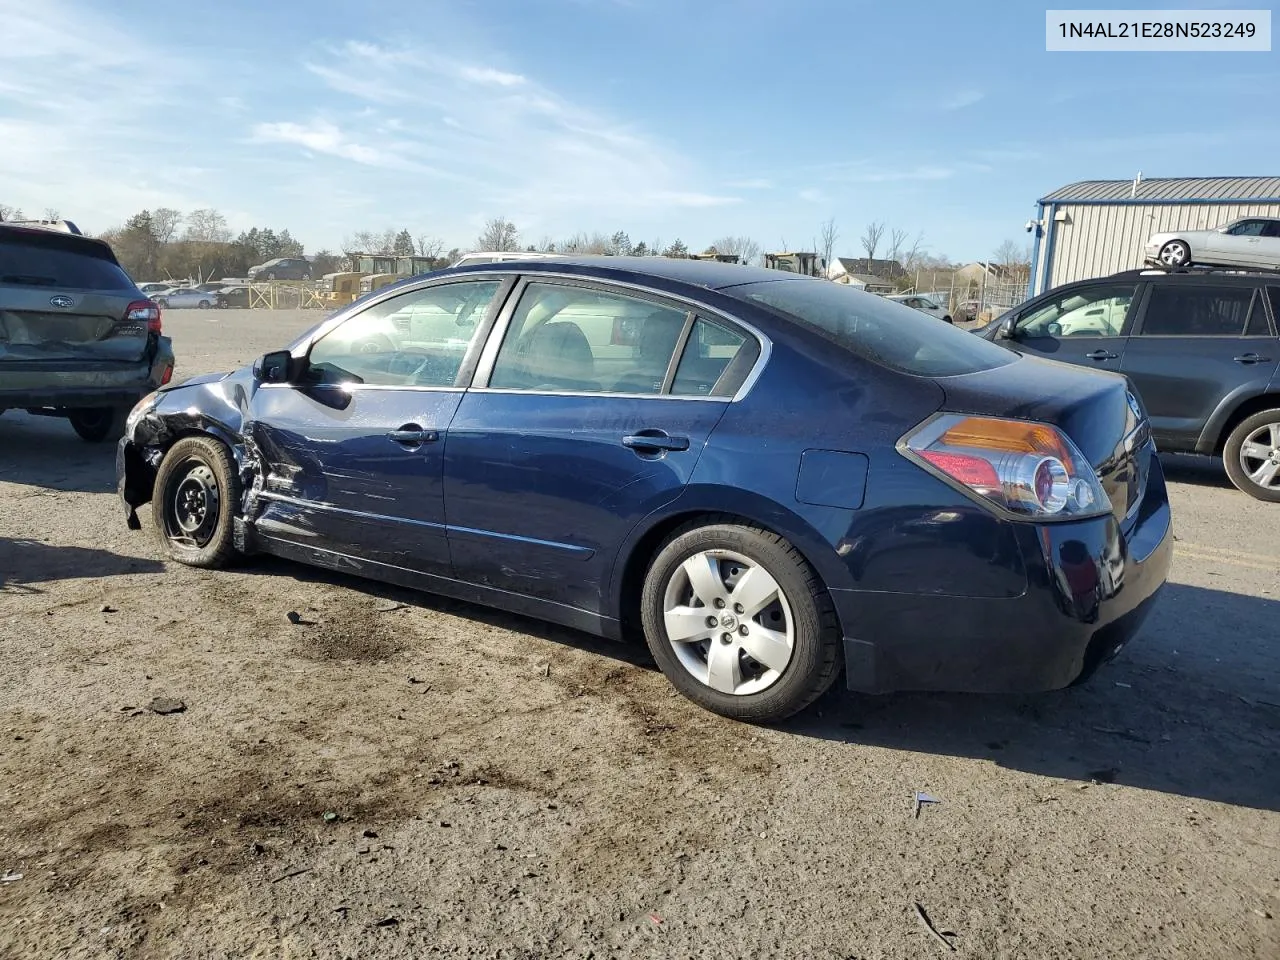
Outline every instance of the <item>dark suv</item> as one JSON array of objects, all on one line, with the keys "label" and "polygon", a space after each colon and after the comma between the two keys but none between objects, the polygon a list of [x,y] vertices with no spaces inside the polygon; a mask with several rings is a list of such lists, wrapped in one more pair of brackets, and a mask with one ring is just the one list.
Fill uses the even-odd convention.
[{"label": "dark suv", "polygon": [[1163,451],[1222,456],[1230,479],[1242,491],[1260,500],[1280,502],[1280,344],[1276,334],[1280,311],[1280,275],[1236,273],[1131,271],[1108,277],[1065,284],[1019,306],[977,333],[1017,351],[1092,368],[1121,372],[1131,379],[1147,409],[1156,441]]},{"label": "dark suv", "polygon": [[94,443],[120,436],[128,412],[141,397],[170,381],[175,363],[170,340],[161,335],[161,309],[145,296],[120,266],[108,243],[69,232],[0,223],[0,411],[17,407],[36,414],[66,417],[81,438]]},{"label": "dark suv", "polygon": [[310,262],[301,258],[276,258],[259,265],[250,267],[248,271],[248,279],[269,281],[280,280],[308,280],[312,278],[312,267]]}]

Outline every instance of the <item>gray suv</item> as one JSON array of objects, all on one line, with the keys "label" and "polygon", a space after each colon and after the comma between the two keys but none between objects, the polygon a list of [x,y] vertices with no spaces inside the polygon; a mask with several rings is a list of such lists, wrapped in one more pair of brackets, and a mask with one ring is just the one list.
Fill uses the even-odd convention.
[{"label": "gray suv", "polygon": [[1132,382],[1147,409],[1154,438],[1162,451],[1222,456],[1227,474],[1238,489],[1262,501],[1280,502],[1280,323],[1280,275],[1252,273],[1129,271],[1111,276],[1066,284],[1028,301],[977,333],[1018,352],[1124,374]]},{"label": "gray suv", "polygon": [[259,265],[250,267],[248,271],[248,279],[269,281],[280,280],[310,280],[312,276],[312,266],[310,262],[302,258],[276,258]]},{"label": "gray suv", "polygon": [[170,339],[161,335],[161,309],[145,296],[121,267],[108,243],[69,232],[0,223],[0,409],[26,409],[29,413],[67,418],[79,436],[90,443],[111,440],[121,435],[128,412],[140,398],[170,381],[175,364]]}]

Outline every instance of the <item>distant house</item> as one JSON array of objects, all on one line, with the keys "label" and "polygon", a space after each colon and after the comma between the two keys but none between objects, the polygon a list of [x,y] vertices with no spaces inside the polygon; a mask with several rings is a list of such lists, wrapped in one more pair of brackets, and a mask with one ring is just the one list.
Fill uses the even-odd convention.
[{"label": "distant house", "polygon": [[868,274],[844,273],[833,278],[834,282],[856,287],[870,293],[881,294],[892,294],[896,289],[894,284],[882,278]]},{"label": "distant house", "polygon": [[893,281],[907,276],[907,272],[899,261],[891,259],[851,258],[834,258],[828,270],[828,279],[839,280],[842,276],[851,275],[867,276]]},{"label": "distant house", "polygon": [[1007,283],[1027,280],[1027,268],[1026,264],[1001,264],[990,261],[974,261],[957,268],[954,273],[955,281],[959,283],[981,283],[985,274],[987,282]]}]

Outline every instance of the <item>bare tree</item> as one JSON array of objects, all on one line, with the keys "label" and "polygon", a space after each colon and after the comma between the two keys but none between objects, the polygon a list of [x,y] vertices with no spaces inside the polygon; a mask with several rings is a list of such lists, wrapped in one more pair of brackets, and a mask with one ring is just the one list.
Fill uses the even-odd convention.
[{"label": "bare tree", "polygon": [[44,215],[44,219],[52,221],[56,221],[61,219],[61,213],[57,208],[49,207],[45,209]]},{"label": "bare tree", "polygon": [[376,252],[375,248],[378,244],[378,235],[370,231],[362,230],[347,236],[342,242],[342,251],[349,256],[353,254],[371,254]]},{"label": "bare tree", "polygon": [[161,207],[152,211],[152,228],[155,235],[162,244],[167,244],[176,239],[178,228],[184,218],[177,209]]},{"label": "bare tree", "polygon": [[591,234],[580,232],[559,243],[558,248],[560,252],[574,254],[602,255],[611,253],[612,239],[597,231]]},{"label": "bare tree", "polygon": [[760,255],[760,245],[752,239],[746,236],[725,236],[716,241],[713,246],[718,253],[724,255],[737,255],[743,264],[752,264]]},{"label": "bare tree", "polygon": [[[229,242],[232,236],[225,217],[215,209],[208,208],[191,211],[186,217],[187,225],[185,239],[190,241],[222,243]],[[172,226],[176,229],[176,223]]]},{"label": "bare tree", "polygon": [[0,203],[0,221],[12,221],[24,219],[24,214],[20,207]]},{"label": "bare tree", "polygon": [[[821,239],[819,249],[822,254],[825,267],[830,268],[836,244],[840,236],[835,219],[833,217],[822,224],[820,234]],[[784,240],[782,250],[788,250]]]},{"label": "bare tree", "polygon": [[416,251],[419,256],[435,259],[439,259],[444,251],[444,242],[438,238],[427,235],[419,235],[415,240]]},{"label": "bare tree", "polygon": [[901,261],[905,269],[909,271],[913,270],[919,267],[925,255],[924,244],[925,240],[922,232],[919,232],[916,236],[910,247],[906,249]]},{"label": "bare tree", "polygon": [[482,251],[503,252],[513,252],[519,250],[518,239],[518,231],[515,224],[503,217],[499,216],[488,220],[477,240],[477,249]]},{"label": "bare tree", "polygon": [[867,225],[860,240],[868,260],[874,260],[878,248],[885,229],[883,222],[873,221]]},{"label": "bare tree", "polygon": [[890,237],[888,250],[886,254],[887,259],[901,262],[901,260],[908,235],[908,231],[897,228],[893,228],[890,232]]}]

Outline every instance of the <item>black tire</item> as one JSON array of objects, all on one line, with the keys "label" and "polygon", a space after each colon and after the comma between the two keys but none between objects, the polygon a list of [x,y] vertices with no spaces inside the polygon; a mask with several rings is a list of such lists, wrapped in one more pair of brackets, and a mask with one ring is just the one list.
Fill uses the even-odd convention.
[{"label": "black tire", "polygon": [[266,273],[266,279],[269,281],[276,281],[276,275],[274,272]]},{"label": "black tire", "polygon": [[123,434],[125,420],[128,414],[128,409],[117,407],[102,407],[98,408],[78,408],[69,410],[66,415],[72,427],[81,439],[90,443],[99,443],[118,440]]},{"label": "black tire", "polygon": [[198,305],[198,309],[210,309],[211,305],[210,301],[206,300],[201,300]]},{"label": "black tire", "polygon": [[220,300],[217,304],[217,309],[228,309],[230,305],[226,300]]},{"label": "black tire", "polygon": [[[1241,491],[1256,499],[1267,502],[1280,502],[1280,477],[1269,486],[1264,486],[1253,480],[1242,462],[1242,450],[1247,439],[1260,428],[1273,427],[1280,435],[1280,407],[1262,411],[1244,419],[1230,433],[1224,446],[1223,455],[1225,469],[1232,483]],[[1273,452],[1271,457],[1280,463],[1280,445],[1269,447]],[[1252,458],[1260,467],[1266,461],[1259,458]]]},{"label": "black tire", "polygon": [[156,298],[154,302],[161,308],[166,310],[170,307],[167,299],[161,298]]},{"label": "black tire", "polygon": [[[842,663],[840,634],[833,604],[817,573],[787,540],[770,532],[724,519],[712,518],[678,530],[666,541],[649,566],[642,589],[641,612],[646,642],[659,667],[675,687],[690,700],[722,716],[753,723],[778,722],[801,711],[828,690],[838,674]],[[685,561],[705,551],[726,551],[763,568],[776,582],[790,610],[794,639],[790,658],[776,680],[758,692],[736,694],[718,691],[694,676],[677,655],[667,633],[664,616],[666,594]],[[720,642],[713,634],[708,645]]]},{"label": "black tire", "polygon": [[240,501],[242,486],[230,451],[223,443],[208,437],[187,437],[176,442],[166,454],[157,473],[152,503],[153,521],[165,550],[171,558],[186,565],[204,568],[220,568],[228,565],[237,555],[234,544],[234,515]]},{"label": "black tire", "polygon": [[1169,268],[1176,269],[1188,266],[1192,263],[1190,246],[1186,241],[1175,239],[1164,244],[1158,253],[1157,258],[1160,263]]},{"label": "black tire", "polygon": [[949,315],[944,315],[943,322],[950,324],[954,324],[953,318]]}]

